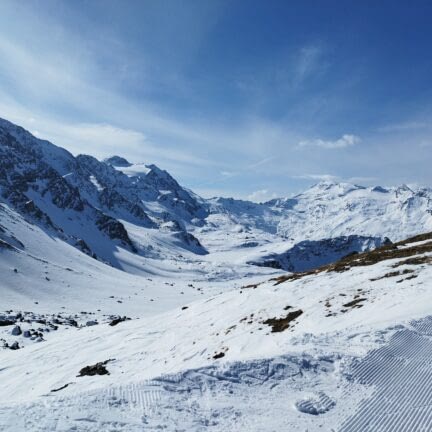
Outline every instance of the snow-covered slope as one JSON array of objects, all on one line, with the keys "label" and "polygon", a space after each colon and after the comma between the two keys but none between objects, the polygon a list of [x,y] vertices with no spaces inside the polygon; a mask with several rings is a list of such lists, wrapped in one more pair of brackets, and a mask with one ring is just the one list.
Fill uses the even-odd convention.
[{"label": "snow-covered slope", "polygon": [[405,185],[391,188],[373,187],[367,188],[360,186],[343,183],[322,182],[292,199],[271,202],[272,207],[284,214],[277,230],[284,235],[290,236],[292,232],[303,239],[314,239],[354,234],[372,236],[387,236],[393,241],[397,241],[420,232],[429,230],[432,226],[432,190],[428,188],[422,188],[412,189]]},{"label": "snow-covered slope", "polygon": [[[419,430],[422,423],[428,431],[432,412],[423,395],[430,381],[430,319],[425,317],[430,314],[432,264],[432,234],[348,258],[314,271],[280,277],[199,300],[149,318],[133,319],[114,326],[99,324],[49,335],[46,342],[31,344],[23,349],[2,351],[0,423],[4,430],[159,430],[203,430],[211,426],[212,430],[383,430]],[[411,377],[409,381],[390,379],[402,369]],[[406,429],[393,427],[400,410],[405,414],[400,420]],[[417,364],[410,356],[410,346],[417,350]],[[102,375],[85,376],[95,369]],[[418,393],[407,396],[405,388]],[[101,362],[96,368],[83,369]],[[21,340],[23,335],[8,337]]]}]

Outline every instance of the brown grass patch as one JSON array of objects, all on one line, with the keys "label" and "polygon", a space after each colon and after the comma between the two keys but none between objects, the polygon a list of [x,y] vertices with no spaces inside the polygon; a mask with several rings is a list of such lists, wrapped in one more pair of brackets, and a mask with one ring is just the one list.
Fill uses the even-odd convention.
[{"label": "brown grass patch", "polygon": [[268,319],[265,321],[263,321],[263,324],[266,324],[272,327],[272,333],[277,332],[281,332],[287,329],[292,321],[299,317],[303,312],[302,310],[299,310],[288,313],[285,317],[281,318],[272,318]]},{"label": "brown grass patch", "polygon": [[[299,279],[309,275],[317,274],[323,272],[344,272],[354,267],[365,266],[370,266],[382,261],[401,258],[407,258],[392,266],[397,267],[405,264],[410,265],[428,264],[432,263],[432,257],[426,256],[417,256],[425,253],[432,252],[432,237],[432,233],[425,233],[394,244],[386,245],[371,251],[347,256],[334,263],[323,266],[313,270],[284,275],[270,280],[275,281],[275,285],[285,282]],[[420,245],[409,246],[409,244],[431,239],[431,241]],[[406,246],[402,249],[398,249],[399,246]]]}]

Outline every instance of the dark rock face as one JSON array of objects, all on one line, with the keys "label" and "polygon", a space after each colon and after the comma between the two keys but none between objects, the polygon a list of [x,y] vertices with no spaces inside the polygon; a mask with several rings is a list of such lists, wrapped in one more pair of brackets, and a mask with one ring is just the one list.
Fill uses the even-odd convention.
[{"label": "dark rock face", "polygon": [[52,202],[58,207],[62,209],[71,209],[80,212],[84,210],[84,204],[80,196],[78,189],[70,185],[61,177],[53,170],[50,170],[50,176],[47,182],[46,187],[42,192],[42,196],[46,194],[46,193],[50,193],[52,197]]},{"label": "dark rock face", "polygon": [[[148,227],[155,227],[153,221],[149,218],[139,197],[134,183],[124,174],[114,168],[112,164],[101,162],[90,156],[84,155],[80,155],[76,158],[78,166],[77,172],[78,176],[74,179],[70,179],[76,184],[82,186],[87,192],[89,199],[101,209],[109,213],[119,214],[124,218],[129,218],[143,226]],[[120,166],[129,166],[130,164],[126,161],[129,164]]]},{"label": "dark rock face", "polygon": [[93,253],[90,248],[87,244],[83,239],[77,239],[77,240],[75,243],[75,247],[79,248],[80,250],[90,256],[93,256]]},{"label": "dark rock face", "polygon": [[99,192],[99,201],[103,207],[109,210],[116,210],[120,211],[124,210],[137,219],[145,226],[148,227],[155,226],[140,204],[136,202],[135,203],[130,201],[125,198],[119,193],[113,189],[105,188]]},{"label": "dark rock face", "polygon": [[102,214],[96,219],[96,225],[98,226],[99,230],[107,235],[112,239],[119,240],[125,245],[129,246],[132,251],[136,253],[137,251],[130,238],[123,224],[112,217]]},{"label": "dark rock face", "polygon": [[[207,204],[200,198],[181,186],[170,174],[154,165],[148,165],[139,175],[126,175],[120,169],[132,166],[127,160],[118,156],[113,156],[101,162],[91,156],[81,155],[75,157],[65,150],[33,136],[27,131],[4,120],[0,120],[0,195],[13,208],[25,217],[30,222],[54,232],[61,238],[88,255],[96,257],[93,251],[99,248],[93,236],[83,236],[81,227],[86,225],[86,232],[90,232],[93,228],[133,252],[138,252],[125,227],[119,219],[147,228],[159,228],[158,224],[170,221],[176,226],[172,229],[179,241],[178,245],[199,254],[207,253],[199,241],[185,230],[185,222],[201,226],[209,212]],[[53,206],[64,211],[64,217],[61,212],[53,211]],[[105,258],[99,249],[100,260]]]},{"label": "dark rock face", "polygon": [[98,322],[94,320],[90,320],[92,321],[87,321],[86,324],[87,327],[98,325]]},{"label": "dark rock face", "polygon": [[200,255],[204,255],[208,254],[208,252],[201,244],[197,238],[190,233],[186,231],[179,231],[174,234],[174,238],[175,237],[188,247],[188,249]]},{"label": "dark rock face", "polygon": [[125,316],[121,317],[118,317],[112,320],[109,324],[111,326],[116,326],[118,324],[127,320],[130,320],[130,318],[129,318]]},{"label": "dark rock face", "polygon": [[1,318],[0,319],[0,327],[4,326],[8,326],[16,324],[15,323],[15,321],[9,319]]},{"label": "dark rock face", "polygon": [[166,209],[170,216],[170,220],[178,220],[178,218],[185,220],[199,219],[203,221],[209,214],[208,206],[194,194],[181,186],[168,172],[159,168],[155,165],[146,166],[149,171],[147,173],[134,178],[135,184],[135,188],[140,199],[152,201],[157,201]]},{"label": "dark rock face", "polygon": [[26,195],[18,191],[13,190],[10,186],[3,187],[2,197],[11,203],[16,210],[22,214],[28,216],[32,219],[38,221],[47,226],[54,228],[54,226],[49,216],[40,209],[33,201],[28,199]]},{"label": "dark rock face", "polygon": [[213,354],[213,359],[219,359],[224,357],[225,355],[225,353],[224,352],[220,352],[218,353],[214,355]]},{"label": "dark rock face", "polygon": [[107,361],[97,363],[93,365],[87,366],[81,369],[79,373],[78,377],[88,376],[103,375],[109,375],[109,371],[107,370],[105,366],[110,360],[105,360]]}]

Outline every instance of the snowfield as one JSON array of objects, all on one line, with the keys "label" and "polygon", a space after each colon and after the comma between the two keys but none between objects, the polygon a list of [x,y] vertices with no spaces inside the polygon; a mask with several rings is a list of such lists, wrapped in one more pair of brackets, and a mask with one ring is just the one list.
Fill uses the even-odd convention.
[{"label": "snowfield", "polygon": [[[394,430],[395,415],[405,418],[404,424],[424,422],[426,431],[430,427],[429,380],[431,373],[429,336],[432,318],[426,318],[430,312],[432,266],[432,235],[429,241],[414,241],[383,248],[382,261],[358,265],[362,256],[349,258],[343,270],[331,268],[281,277],[211,295],[157,315],[136,318],[111,326],[106,323],[51,332],[44,342],[30,344],[21,350],[2,351],[2,385],[0,423],[5,430],[179,430],[274,430],[294,427],[300,430]],[[107,375],[78,376],[83,367],[106,361]]]}]

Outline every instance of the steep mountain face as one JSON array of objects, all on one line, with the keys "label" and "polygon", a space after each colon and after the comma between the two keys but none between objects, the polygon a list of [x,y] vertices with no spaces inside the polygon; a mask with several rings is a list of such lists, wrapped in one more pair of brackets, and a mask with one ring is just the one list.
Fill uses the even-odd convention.
[{"label": "steep mountain face", "polygon": [[[128,177],[128,184],[130,189],[134,190],[141,200],[146,203],[147,209],[157,217],[167,220],[175,220],[181,224],[185,223],[200,224],[203,219],[208,215],[207,203],[192,192],[182,187],[168,172],[157,167],[156,165],[132,164],[126,161],[128,165],[112,165],[120,172]],[[118,160],[119,156],[115,156],[107,160]]]},{"label": "steep mountain face", "polygon": [[0,119],[0,194],[2,201],[32,222],[55,234],[59,238],[91,256],[123,269],[142,269],[141,257],[174,262],[180,258],[203,266],[203,256],[209,254],[205,262],[215,262],[230,269],[233,265],[264,264],[291,271],[295,271],[326,263],[349,253],[363,251],[379,246],[387,237],[393,241],[432,229],[432,190],[425,188],[412,189],[405,185],[394,188],[373,187],[369,188],[343,183],[323,182],[292,198],[275,199],[261,204],[226,198],[203,199],[180,185],[169,173],[151,164],[133,164],[119,155],[100,161],[89,155],[74,156],[67,151],[47,142],[36,138],[22,128]]},{"label": "steep mountain face", "polygon": [[[39,140],[23,129],[4,120],[0,121],[0,190],[2,198],[6,203],[38,224],[54,232],[64,240],[91,255],[112,263],[105,251],[120,247],[133,253],[145,253],[134,244],[124,223],[128,222],[142,228],[157,228],[169,221],[173,222],[172,237],[177,247],[201,254],[207,253],[193,234],[187,233],[181,218],[172,210],[178,208],[189,214],[188,219],[192,218],[193,212],[199,210],[192,196],[182,189],[173,178],[153,165],[146,177],[131,177],[114,168],[112,164],[128,166],[128,162],[121,158],[112,158],[106,162],[101,162],[91,156],[81,155],[75,157],[68,152],[46,141]],[[145,205],[143,199],[150,201],[150,197],[161,203],[157,211],[149,210]],[[159,193],[158,186],[167,189],[165,194]],[[161,198],[169,193],[173,199]]]},{"label": "steep mountain face", "polygon": [[105,237],[133,251],[136,251],[124,227],[118,220],[104,213],[82,197],[78,188],[67,180],[69,171],[78,172],[79,167],[71,154],[47,142],[35,139],[27,132],[2,120],[0,124],[0,185],[2,198],[10,205],[36,222],[55,232],[65,240],[71,243],[75,243],[80,241],[81,226],[85,224],[95,240]]}]

